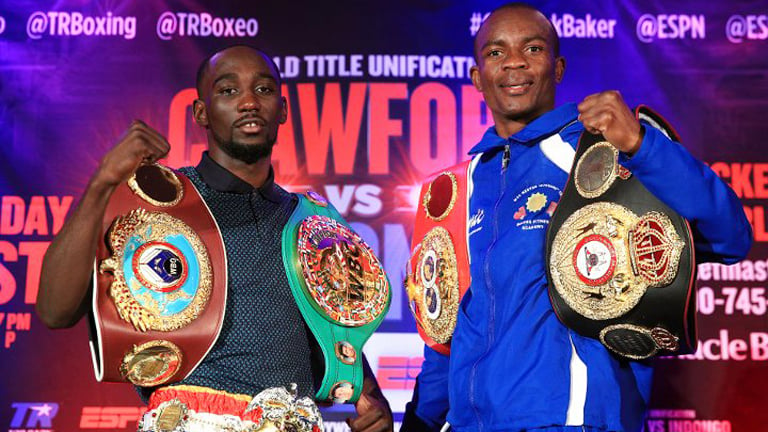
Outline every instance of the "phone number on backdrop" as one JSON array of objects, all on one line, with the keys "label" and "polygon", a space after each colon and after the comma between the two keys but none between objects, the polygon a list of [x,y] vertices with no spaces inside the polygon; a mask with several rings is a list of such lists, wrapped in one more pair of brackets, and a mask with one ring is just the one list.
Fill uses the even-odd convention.
[{"label": "phone number on backdrop", "polygon": [[716,289],[706,286],[699,288],[697,292],[697,303],[698,311],[705,315],[710,315],[720,310],[726,315],[755,315],[760,316],[765,315],[768,308],[768,302],[765,287],[744,287],[740,288],[732,287],[723,287]]}]

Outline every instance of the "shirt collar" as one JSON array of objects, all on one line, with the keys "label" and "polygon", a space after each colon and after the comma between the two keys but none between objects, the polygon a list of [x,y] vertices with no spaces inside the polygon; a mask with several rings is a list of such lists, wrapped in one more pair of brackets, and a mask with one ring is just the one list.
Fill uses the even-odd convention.
[{"label": "shirt collar", "polygon": [[220,192],[224,192],[244,194],[256,191],[264,198],[270,201],[277,203],[282,202],[282,196],[280,187],[274,183],[274,172],[271,165],[267,179],[261,187],[255,188],[250,184],[235,175],[220,165],[210,157],[208,152],[205,151],[196,169],[201,176],[204,182],[213,189]]},{"label": "shirt collar", "polygon": [[469,151],[469,155],[473,155],[512,143],[527,145],[537,142],[546,137],[555,134],[564,127],[577,119],[578,115],[577,105],[574,103],[569,103],[561,106],[540,116],[521,130],[507,139],[502,138],[496,133],[495,126],[491,126],[486,132],[480,142]]}]

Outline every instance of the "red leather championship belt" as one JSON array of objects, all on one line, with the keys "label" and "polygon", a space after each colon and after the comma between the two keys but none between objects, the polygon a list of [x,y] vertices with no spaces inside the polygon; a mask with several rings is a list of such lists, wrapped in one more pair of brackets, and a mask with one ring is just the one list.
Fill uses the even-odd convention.
[{"label": "red leather championship belt", "polygon": [[206,205],[190,181],[184,175],[158,165],[147,165],[140,168],[128,182],[117,187],[108,204],[103,223],[104,241],[99,244],[94,275],[92,352],[97,379],[101,381],[127,381],[140,386],[154,386],[181,380],[195,368],[215,342],[222,324],[226,297],[226,262],[224,246],[217,226]]},{"label": "red leather championship belt", "polygon": [[[678,355],[692,352],[696,345],[695,302],[694,288],[696,267],[692,237],[688,222],[651,194],[633,174],[618,164],[619,151],[601,135],[594,135],[584,131],[581,136],[568,182],[548,228],[547,237],[547,263],[550,298],[557,316],[566,326],[585,336],[597,339],[616,354],[631,359],[643,359],[658,355]],[[644,106],[636,110],[637,117],[659,129],[674,141],[679,142],[679,138],[671,127],[657,114]]]},{"label": "red leather championship belt", "polygon": [[414,227],[411,257],[409,261],[406,285],[410,308],[417,324],[418,332],[427,345],[438,352],[446,355],[450,353],[450,341],[455,328],[460,301],[469,286],[470,279],[467,245],[467,179],[470,162],[466,162],[427,178],[422,187]]}]

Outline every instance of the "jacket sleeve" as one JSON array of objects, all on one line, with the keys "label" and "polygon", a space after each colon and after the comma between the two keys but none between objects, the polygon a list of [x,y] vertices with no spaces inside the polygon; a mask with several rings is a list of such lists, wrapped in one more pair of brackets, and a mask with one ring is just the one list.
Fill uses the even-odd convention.
[{"label": "jacket sleeve", "polygon": [[643,123],[644,135],[641,145],[637,153],[630,157],[625,154],[620,154],[620,163],[632,172],[651,193],[688,220],[692,231],[698,262],[712,261],[730,264],[745,258],[752,244],[752,230],[744,212],[743,206],[733,190],[727,185],[707,166],[693,157],[682,145],[671,140],[658,129]]},{"label": "jacket sleeve", "polygon": [[448,399],[448,373],[449,357],[439,353],[425,345],[424,352],[424,360],[421,371],[416,381],[412,401],[407,404],[400,432],[439,431],[445,422],[449,406]]}]

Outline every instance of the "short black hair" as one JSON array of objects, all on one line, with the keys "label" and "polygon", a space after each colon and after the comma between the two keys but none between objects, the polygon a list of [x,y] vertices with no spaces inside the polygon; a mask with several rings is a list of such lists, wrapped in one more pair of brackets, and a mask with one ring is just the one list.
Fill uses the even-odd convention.
[{"label": "short black hair", "polygon": [[[534,6],[524,2],[510,2],[497,7],[490,12],[488,18],[498,11],[506,9],[526,9],[540,13],[546,18],[549,24],[554,41],[554,53],[555,57],[560,57],[560,37],[552,21],[540,10]],[[479,54],[477,51],[477,38],[485,22],[485,20],[475,35],[473,41],[473,54],[476,64],[479,64]]]},{"label": "short black hair", "polygon": [[202,83],[206,73],[207,73],[211,59],[216,55],[231,48],[242,47],[248,48],[262,55],[269,63],[273,67],[277,74],[276,79],[279,86],[281,83],[281,72],[277,64],[273,61],[272,57],[262,50],[245,44],[235,44],[220,49],[207,56],[199,65],[196,75],[196,86],[198,98],[202,98]]}]

